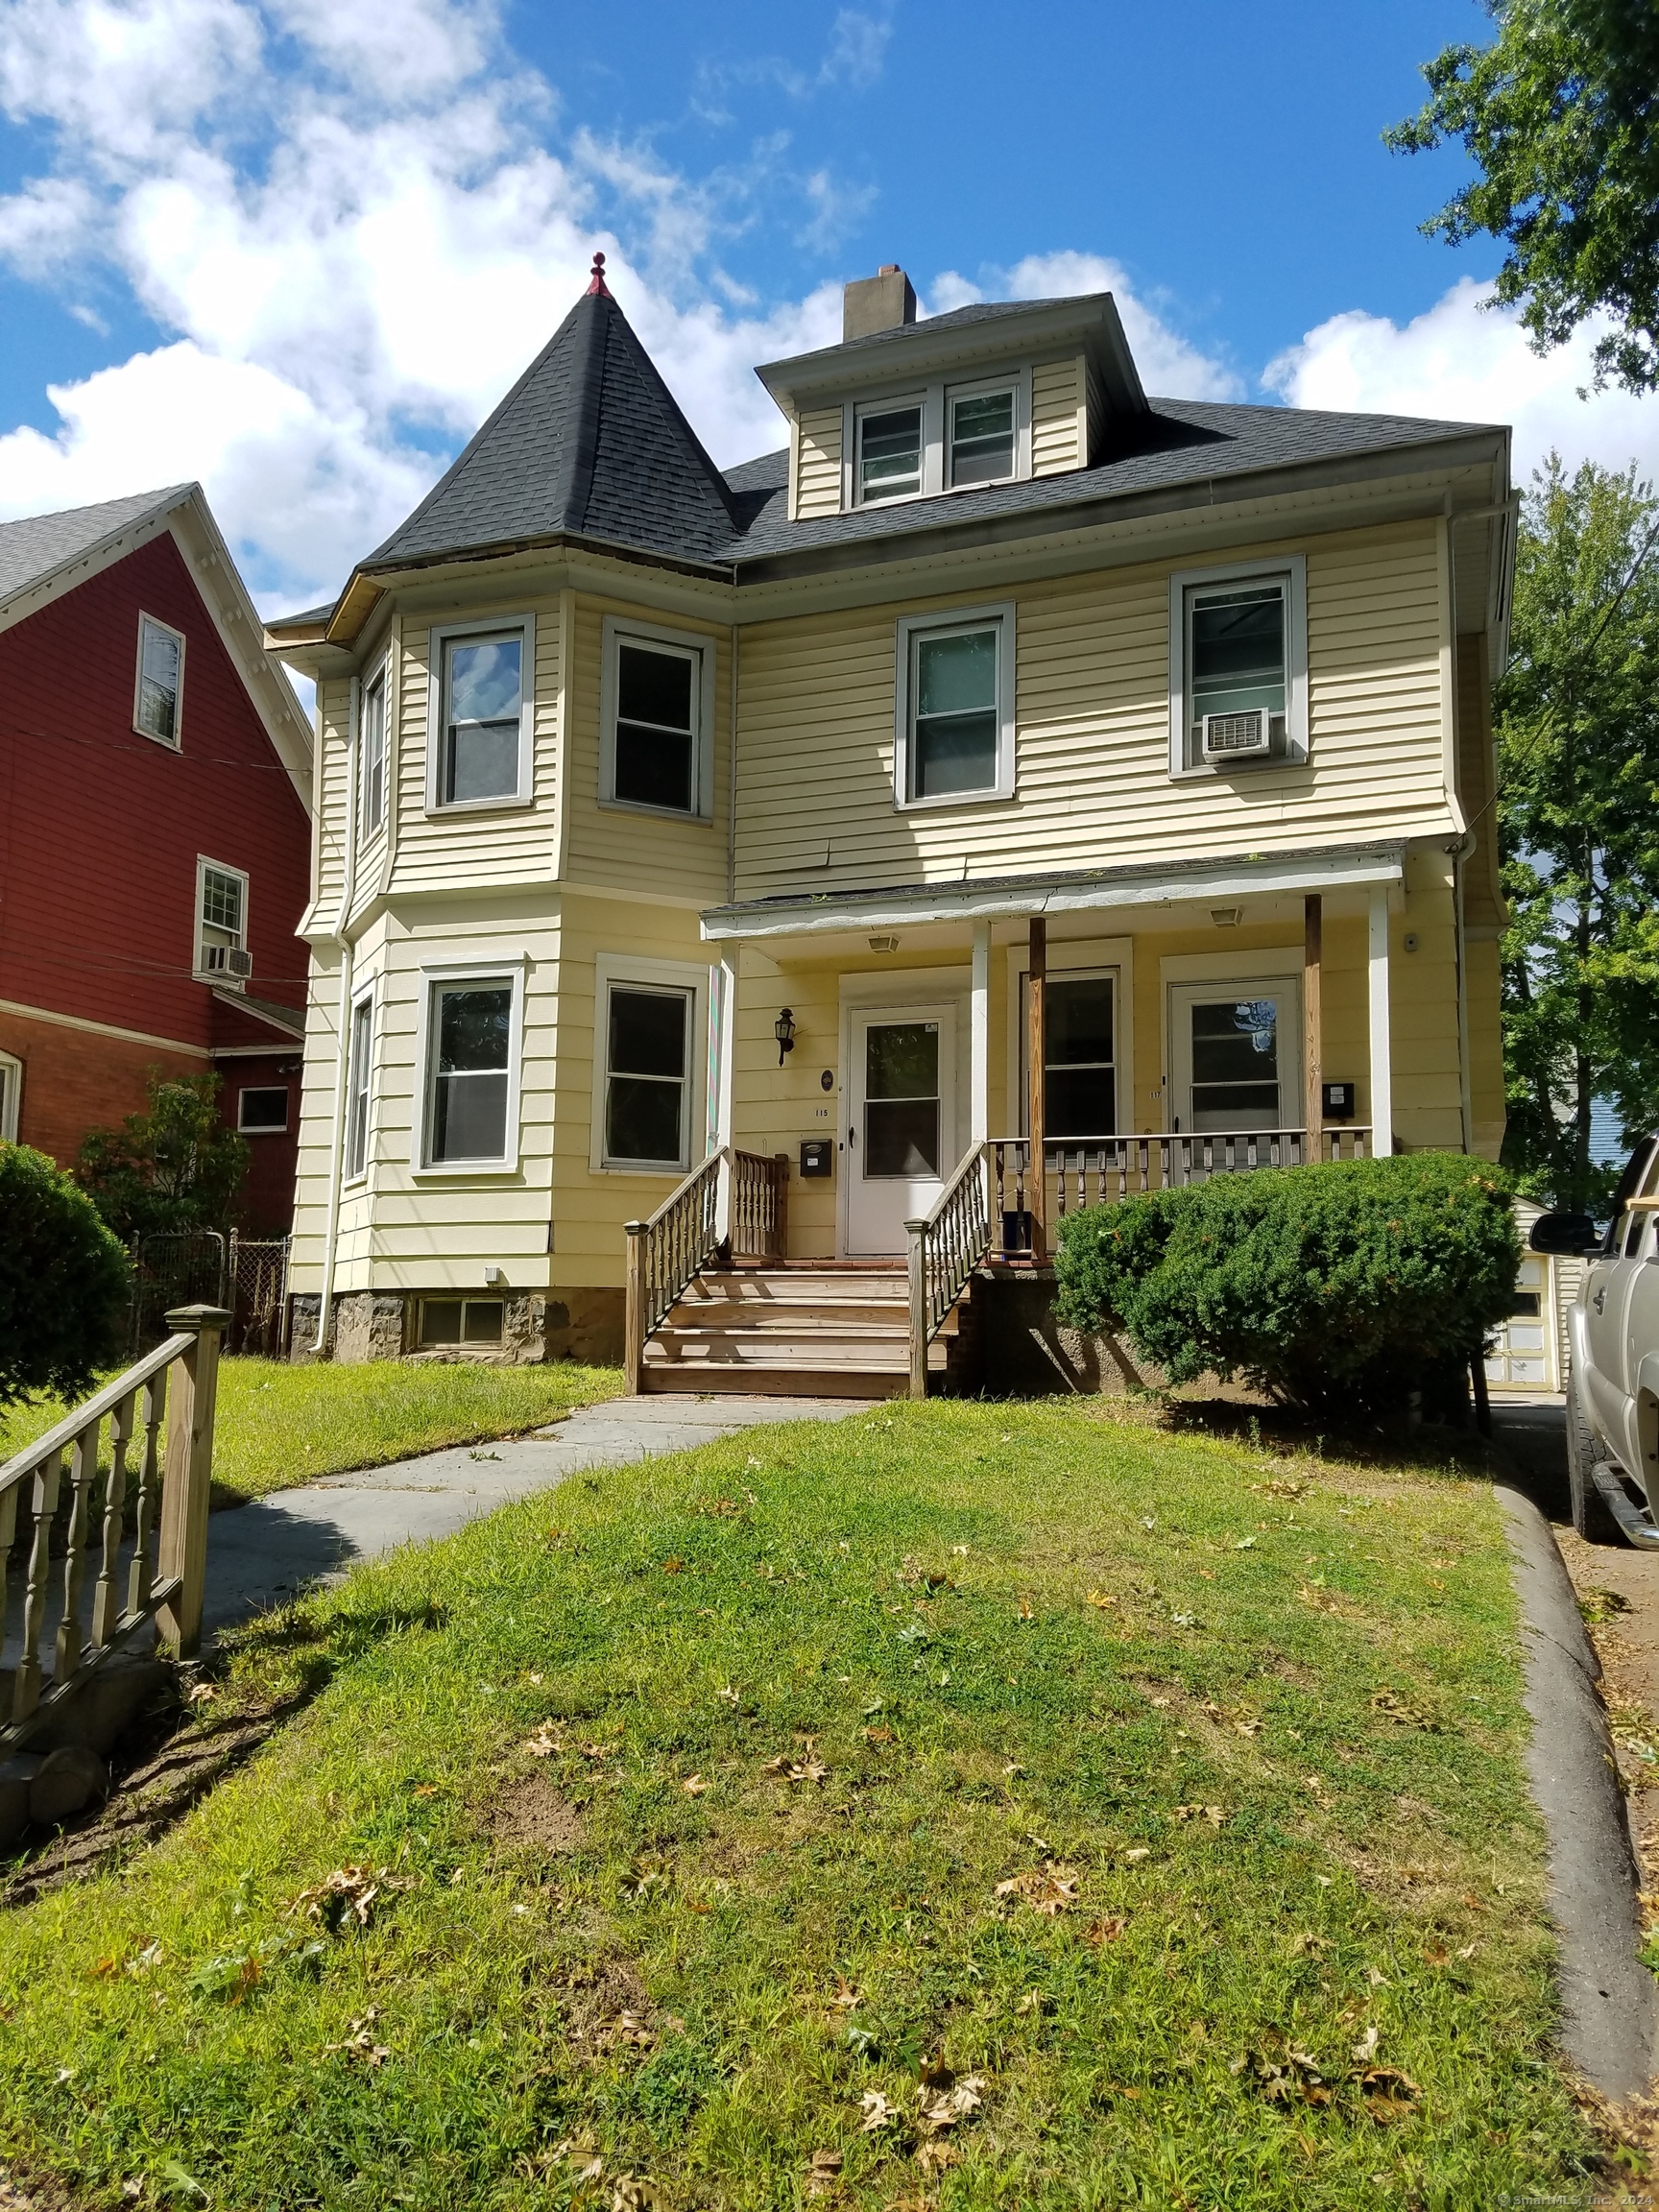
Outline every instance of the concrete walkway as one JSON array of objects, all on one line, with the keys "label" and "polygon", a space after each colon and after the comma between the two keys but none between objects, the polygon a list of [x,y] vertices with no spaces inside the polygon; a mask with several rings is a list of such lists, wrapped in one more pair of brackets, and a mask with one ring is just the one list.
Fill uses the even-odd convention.
[{"label": "concrete walkway", "polygon": [[666,1395],[614,1400],[588,1407],[527,1438],[448,1449],[379,1467],[323,1479],[210,1517],[204,1626],[211,1633],[294,1598],[309,1585],[337,1579],[357,1560],[375,1557],[402,1544],[445,1537],[501,1505],[556,1485],[573,1473],[630,1464],[649,1456],[690,1449],[751,1427],[805,1419],[839,1419],[867,1408],[865,1400],[750,1397],[695,1398]]}]

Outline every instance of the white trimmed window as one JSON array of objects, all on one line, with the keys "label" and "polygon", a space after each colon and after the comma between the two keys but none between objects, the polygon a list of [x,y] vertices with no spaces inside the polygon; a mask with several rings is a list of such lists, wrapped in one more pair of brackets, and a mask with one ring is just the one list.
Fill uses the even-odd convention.
[{"label": "white trimmed window", "polygon": [[713,809],[713,723],[714,648],[711,640],[694,634],[607,618],[603,633],[600,803],[685,818],[711,821]]},{"label": "white trimmed window", "polygon": [[223,986],[241,988],[252,969],[247,949],[248,879],[246,873],[203,856],[198,859],[195,974]]},{"label": "white trimmed window", "polygon": [[1015,783],[1014,704],[1014,609],[1005,606],[943,616],[901,618],[898,628],[896,749],[896,803],[901,808],[1012,797]]},{"label": "white trimmed window", "polygon": [[384,661],[363,688],[361,703],[361,754],[360,776],[362,834],[367,840],[378,831],[385,819],[387,766],[387,666]]},{"label": "white trimmed window", "polygon": [[15,1142],[17,1138],[23,1069],[22,1061],[12,1054],[0,1053],[0,1142]]},{"label": "white trimmed window", "polygon": [[1011,480],[1021,473],[1021,391],[1015,383],[949,390],[946,398],[946,482],[952,489]]},{"label": "white trimmed window", "polygon": [[1227,773],[1259,764],[1307,759],[1308,729],[1305,560],[1293,555],[1283,560],[1176,573],[1170,584],[1170,768],[1172,774]]},{"label": "white trimmed window", "polygon": [[499,1298],[489,1299],[440,1297],[421,1300],[420,1347],[424,1350],[498,1347],[502,1341],[504,1301]]},{"label": "white trimmed window", "polygon": [[867,506],[918,495],[924,489],[926,442],[925,432],[926,401],[920,397],[883,401],[860,407],[855,411],[854,504]]},{"label": "white trimmed window", "polygon": [[705,1154],[707,1134],[703,1124],[709,1051],[709,971],[687,965],[600,956],[596,976],[599,1048],[595,1053],[594,1134],[590,1164],[595,1169],[681,1174]]},{"label": "white trimmed window", "polygon": [[417,1167],[424,1171],[498,1172],[517,1168],[523,962],[478,968],[426,970],[422,1062],[422,1107]]},{"label": "white trimmed window", "polygon": [[348,1080],[346,1174],[348,1181],[361,1178],[367,1171],[371,1124],[371,1094],[373,1045],[373,993],[372,987],[352,1001],[348,1050]]},{"label": "white trimmed window", "polygon": [[173,749],[180,750],[182,674],[185,642],[182,634],[144,613],[139,619],[133,725],[137,731]]},{"label": "white trimmed window", "polygon": [[238,1130],[244,1134],[271,1134],[285,1133],[288,1127],[289,1093],[287,1086],[260,1086],[240,1089],[238,1099]]},{"label": "white trimmed window", "polygon": [[432,811],[531,803],[531,734],[533,707],[534,624],[526,615],[506,621],[448,626],[432,631],[431,709],[427,804]]}]

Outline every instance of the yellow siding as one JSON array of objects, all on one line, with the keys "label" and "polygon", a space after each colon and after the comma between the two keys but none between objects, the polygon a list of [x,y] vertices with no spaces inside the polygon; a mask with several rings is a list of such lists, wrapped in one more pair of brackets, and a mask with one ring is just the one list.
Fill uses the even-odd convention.
[{"label": "yellow siding", "polygon": [[319,754],[317,775],[320,811],[315,830],[317,841],[316,871],[317,898],[325,924],[333,921],[343,883],[346,820],[349,771],[350,682],[338,680],[318,685]]},{"label": "yellow siding", "polygon": [[[475,887],[548,879],[554,869],[559,624],[557,596],[518,597],[501,604],[502,618],[531,613],[535,618],[532,805],[432,816],[427,813],[427,724],[432,656],[431,633],[424,619],[406,619],[396,667],[398,677],[396,805],[398,810],[396,857],[389,883],[394,892],[465,885]],[[469,610],[468,619],[483,618],[491,609]]]},{"label": "yellow siding", "polygon": [[1501,981],[1499,945],[1495,940],[1468,942],[1466,949],[1472,1120],[1471,1150],[1496,1161],[1502,1149],[1506,1120],[1505,1091],[1501,1019]]},{"label": "yellow siding", "polygon": [[1092,358],[1085,357],[1086,408],[1085,413],[1085,441],[1080,465],[1093,468],[1102,449],[1106,411],[1105,397],[1098,372]]},{"label": "yellow siding", "polygon": [[843,415],[840,407],[805,411],[800,419],[796,439],[797,468],[795,513],[800,518],[840,513],[842,505],[842,467]]},{"label": "yellow siding", "polygon": [[325,945],[313,950],[309,973],[302,1086],[299,1124],[290,1289],[312,1292],[320,1288],[326,1223],[336,1100],[340,956],[336,947]]},{"label": "yellow siding", "polygon": [[[669,1194],[680,1178],[590,1168],[595,1030],[596,962],[601,954],[682,963],[708,973],[714,950],[701,940],[695,913],[622,900],[582,897],[573,893],[564,899],[557,1020],[557,1114],[552,1176],[553,1252],[549,1277],[555,1287],[620,1286],[624,1279],[624,1221],[651,1214]],[[706,1122],[692,1127],[691,1157],[703,1158]]]},{"label": "yellow siding", "polygon": [[1017,797],[1008,801],[898,812],[893,804],[896,618],[922,607],[975,604],[968,595],[789,621],[745,632],[740,696],[737,897],[933,880],[1050,867],[1108,865],[1294,848],[1437,830],[1445,826],[1439,652],[1437,540],[1432,525],[1405,524],[1318,541],[1307,554],[1311,759],[1220,777],[1172,780],[1167,771],[1168,570],[1165,564],[1032,585],[1017,595]]},{"label": "yellow siding", "polygon": [[1032,473],[1035,477],[1070,470],[1085,464],[1079,449],[1079,426],[1085,407],[1084,358],[1081,354],[1037,365],[1032,372]]},{"label": "yellow siding", "polygon": [[[570,815],[565,875],[572,883],[619,885],[701,906],[720,902],[727,891],[727,828],[730,742],[730,631],[665,617],[638,607],[583,596],[576,598],[569,692],[570,749],[565,784]],[[713,727],[706,733],[714,768],[714,805],[709,821],[678,821],[599,804],[602,637],[605,615],[637,619],[709,638],[715,654]]]}]

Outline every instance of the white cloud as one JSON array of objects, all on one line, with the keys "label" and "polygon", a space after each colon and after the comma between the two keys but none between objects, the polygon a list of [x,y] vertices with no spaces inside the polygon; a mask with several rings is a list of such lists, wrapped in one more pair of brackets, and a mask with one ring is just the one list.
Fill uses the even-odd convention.
[{"label": "white cloud", "polygon": [[1329,319],[1268,366],[1263,384],[1294,406],[1344,411],[1377,412],[1514,425],[1514,477],[1522,483],[1552,446],[1571,467],[1586,458],[1618,469],[1636,457],[1646,474],[1659,473],[1659,395],[1642,398],[1612,392],[1577,397],[1590,384],[1593,349],[1601,327],[1590,325],[1566,346],[1545,356],[1534,355],[1513,312],[1480,307],[1482,289],[1466,277],[1431,308],[1403,326],[1358,309]]},{"label": "white cloud", "polygon": [[1134,291],[1120,264],[1099,255],[1072,251],[1029,255],[1008,268],[984,270],[982,285],[952,271],[939,276],[926,290],[927,311],[944,313],[986,298],[1035,300],[1111,291],[1145,392],[1158,397],[1228,400],[1242,397],[1240,381],[1229,368],[1184,340],[1164,318],[1170,303],[1162,294],[1145,301]]},{"label": "white cloud", "polygon": [[853,9],[840,10],[832,26],[829,50],[820,72],[820,81],[826,84],[843,82],[862,90],[877,82],[881,75],[892,29],[891,23]]}]

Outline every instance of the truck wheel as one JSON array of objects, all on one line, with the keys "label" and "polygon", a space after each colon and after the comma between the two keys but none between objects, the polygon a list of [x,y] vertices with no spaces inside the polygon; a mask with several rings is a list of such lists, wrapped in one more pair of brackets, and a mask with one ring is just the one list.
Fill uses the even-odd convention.
[{"label": "truck wheel", "polygon": [[1592,1544],[1621,1544],[1625,1540],[1615,1517],[1595,1482],[1592,1471],[1599,1455],[1596,1438],[1581,1409],[1574,1379],[1570,1375],[1566,1407],[1566,1433],[1572,1524],[1578,1536]]}]

